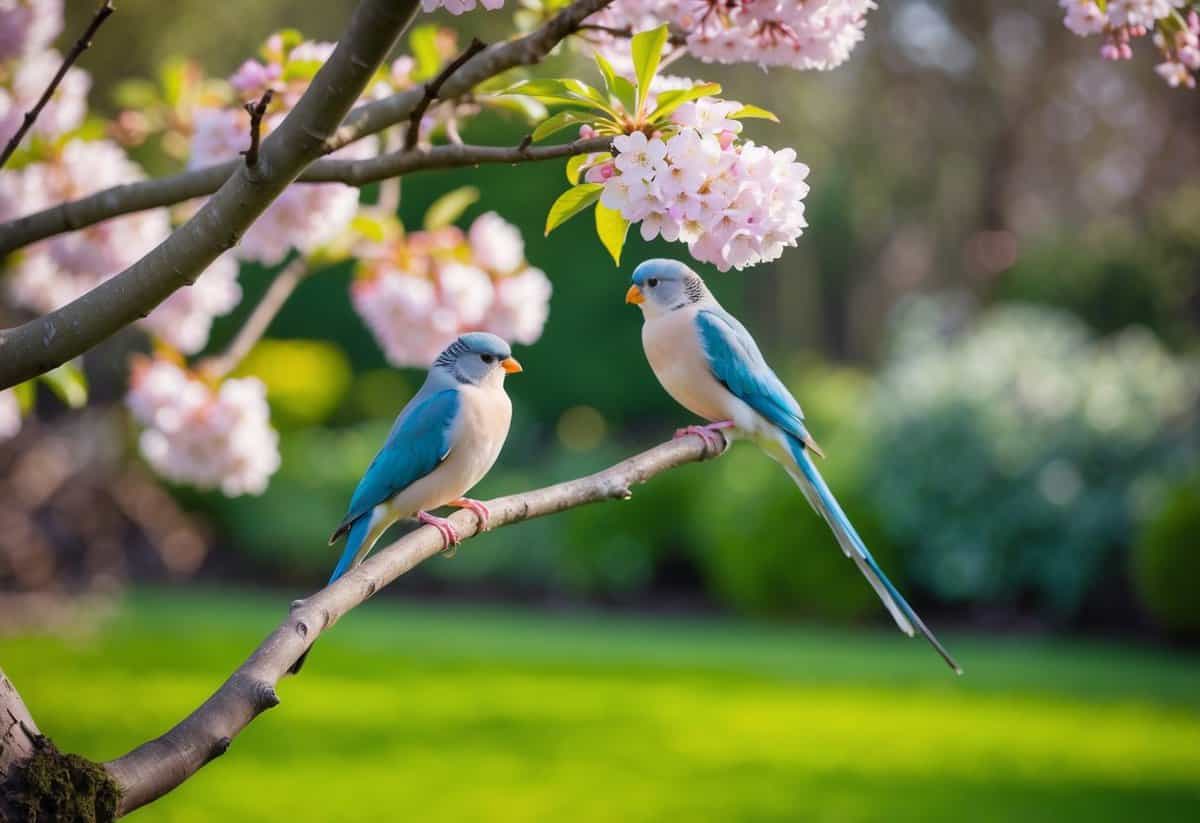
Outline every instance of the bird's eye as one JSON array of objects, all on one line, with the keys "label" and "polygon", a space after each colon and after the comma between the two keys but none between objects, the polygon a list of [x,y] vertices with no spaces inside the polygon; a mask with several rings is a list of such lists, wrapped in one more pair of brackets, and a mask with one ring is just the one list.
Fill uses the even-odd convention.
[{"label": "bird's eye", "polygon": [[646,282],[648,286],[652,288],[658,285],[658,278],[649,278]]},{"label": "bird's eye", "polygon": [[486,354],[481,355],[481,360],[486,364],[490,364],[495,360],[494,355]]}]

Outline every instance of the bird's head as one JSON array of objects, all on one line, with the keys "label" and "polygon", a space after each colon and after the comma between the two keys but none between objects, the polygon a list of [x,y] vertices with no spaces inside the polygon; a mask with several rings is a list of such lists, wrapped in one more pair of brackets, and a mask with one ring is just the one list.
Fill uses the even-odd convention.
[{"label": "bird's head", "polygon": [[461,383],[476,385],[502,385],[505,374],[523,371],[522,367],[512,355],[510,345],[499,337],[490,333],[474,332],[461,335],[443,351],[434,362],[434,368],[445,370]]},{"label": "bird's head", "polygon": [[686,265],[678,261],[658,258],[645,261],[636,268],[632,277],[632,284],[626,294],[626,303],[638,305],[647,317],[655,316],[682,308],[688,305],[704,300],[708,293],[701,277]]}]

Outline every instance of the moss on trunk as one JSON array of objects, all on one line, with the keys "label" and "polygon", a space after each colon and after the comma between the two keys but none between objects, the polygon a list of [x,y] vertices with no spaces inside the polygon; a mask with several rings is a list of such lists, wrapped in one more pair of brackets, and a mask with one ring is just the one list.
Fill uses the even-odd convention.
[{"label": "moss on trunk", "polygon": [[119,790],[102,766],[78,755],[61,753],[47,737],[38,735],[33,738],[34,752],[31,757],[15,766],[0,785],[0,821],[11,823],[105,823],[116,818]]}]

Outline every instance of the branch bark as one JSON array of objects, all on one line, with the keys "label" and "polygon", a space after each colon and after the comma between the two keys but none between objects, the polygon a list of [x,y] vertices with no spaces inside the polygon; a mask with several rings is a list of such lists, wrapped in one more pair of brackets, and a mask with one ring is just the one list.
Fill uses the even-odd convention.
[{"label": "branch bark", "polygon": [[101,26],[115,10],[110,0],[104,0],[95,13],[89,25],[65,57],[61,65],[32,109],[24,115],[21,125],[8,142],[0,156],[0,168],[4,165],[19,146],[26,133],[33,125],[43,109],[47,104],[71,67],[92,44],[92,39]]},{"label": "branch bark", "polygon": [[34,754],[34,739],[39,733],[38,728],[31,714],[10,679],[0,669],[0,782],[15,767]]},{"label": "branch bark", "polygon": [[361,0],[329,60],[323,65],[299,102],[264,142],[255,168],[242,165],[192,218],[131,267],[62,308],[17,327],[0,331],[0,389],[6,388],[61,365],[146,314],[178,288],[191,284],[216,257],[232,246],[269,204],[318,156],[391,48],[418,11],[418,0]]},{"label": "branch bark", "polygon": [[[152,208],[168,206],[193,198],[213,194],[241,165],[234,160],[223,163],[162,178],[117,186],[0,224],[0,256],[51,236],[83,228],[116,217]],[[537,63],[561,40],[579,28],[585,18],[610,4],[613,0],[577,0],[573,4],[536,31],[524,37],[489,47],[466,62],[440,89],[439,98],[450,99],[460,96],[491,77],[515,67]],[[322,148],[322,154],[327,154],[363,138],[408,120],[425,95],[423,87],[418,87],[355,108]],[[300,182],[311,182],[302,174]]]},{"label": "branch bark", "polygon": [[[399,577],[443,550],[442,536],[432,527],[421,527],[372,556],[342,578],[308,598],[294,602],[288,616],[212,696],[174,728],[104,766],[121,790],[119,814],[126,814],[158,798],[180,785],[208,762],[226,751],[234,738],[262,712],[279,704],[276,686],[292,664],[337,620]],[[600,501],[628,499],[634,486],[672,468],[716,456],[698,435],[671,440],[591,476],[485,502],[491,514],[487,526],[493,529]],[[462,509],[449,517],[464,541],[480,533],[480,525],[472,512]]]}]

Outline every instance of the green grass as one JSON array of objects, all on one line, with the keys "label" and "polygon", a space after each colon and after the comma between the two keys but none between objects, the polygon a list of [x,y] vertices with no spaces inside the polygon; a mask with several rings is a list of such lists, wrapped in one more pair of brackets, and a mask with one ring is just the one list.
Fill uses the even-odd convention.
[{"label": "green grass", "polygon": [[[1200,806],[1200,658],[1110,645],[948,637],[968,674],[955,679],[930,649],[898,636],[714,621],[533,613],[372,603],[348,616],[317,646],[303,675],[280,684],[281,706],[258,719],[223,756],[173,794],[132,818],[140,821],[395,820],[748,821],[1177,821]],[[197,705],[283,615],[285,596],[158,592],[138,594],[97,636],[83,639],[11,638],[0,641],[0,657],[46,732],[67,749],[106,759],[160,732]]]}]

